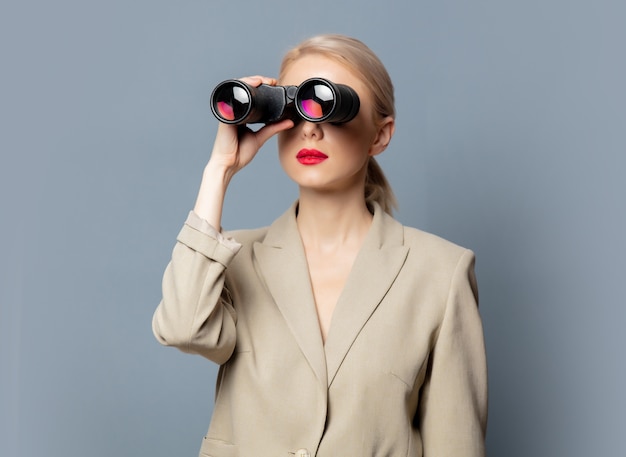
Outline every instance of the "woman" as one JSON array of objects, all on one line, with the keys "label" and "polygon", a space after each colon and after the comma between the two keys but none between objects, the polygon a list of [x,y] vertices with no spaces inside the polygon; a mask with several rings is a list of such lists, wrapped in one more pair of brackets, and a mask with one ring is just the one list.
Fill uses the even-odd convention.
[{"label": "woman", "polygon": [[[402,225],[390,216],[394,197],[374,157],[384,151],[394,134],[393,86],[380,60],[361,41],[338,35],[323,35],[307,40],[287,54],[280,69],[280,85],[298,85],[310,77],[319,77],[353,88],[361,101],[357,117],[344,124],[286,120],[264,126],[257,133],[221,123],[195,206],[180,233],[163,281],[163,299],[153,317],[153,332],[160,343],[202,355],[220,365],[213,416],[199,455],[203,456],[332,457],[395,456],[455,457],[484,455],[487,398],[485,354],[473,267],[474,253],[435,236]],[[277,133],[281,166],[300,188],[297,202],[268,228],[220,233],[222,208],[227,185],[234,174],[251,161],[263,143]],[[257,76],[243,79],[251,86],[279,84],[275,79]]]}]

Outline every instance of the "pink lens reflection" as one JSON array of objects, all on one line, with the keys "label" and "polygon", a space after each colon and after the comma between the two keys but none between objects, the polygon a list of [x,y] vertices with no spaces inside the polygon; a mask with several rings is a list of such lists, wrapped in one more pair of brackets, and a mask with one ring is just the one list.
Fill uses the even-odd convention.
[{"label": "pink lens reflection", "polygon": [[224,119],[229,120],[231,121],[235,119],[234,111],[232,106],[225,102],[221,101],[219,101],[218,103],[217,101],[217,106],[219,113]]},{"label": "pink lens reflection", "polygon": [[315,118],[315,119],[323,117],[324,113],[321,105],[317,102],[311,99],[301,100],[301,107],[305,114],[311,118]]}]

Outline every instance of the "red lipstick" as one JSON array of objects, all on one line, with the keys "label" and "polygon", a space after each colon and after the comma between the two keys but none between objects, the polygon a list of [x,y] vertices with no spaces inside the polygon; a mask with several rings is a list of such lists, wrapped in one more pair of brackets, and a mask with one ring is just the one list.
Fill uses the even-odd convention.
[{"label": "red lipstick", "polygon": [[313,149],[301,149],[298,153],[296,157],[299,162],[304,165],[313,165],[318,164],[322,162],[328,158],[328,156],[320,151]]}]

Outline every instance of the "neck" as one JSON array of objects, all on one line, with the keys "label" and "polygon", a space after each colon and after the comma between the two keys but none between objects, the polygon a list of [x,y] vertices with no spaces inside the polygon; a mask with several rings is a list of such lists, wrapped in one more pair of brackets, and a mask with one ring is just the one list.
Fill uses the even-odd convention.
[{"label": "neck", "polygon": [[368,231],[372,220],[372,216],[367,207],[362,192],[349,194],[339,195],[335,193],[324,194],[301,191],[299,199],[297,221],[299,232],[305,247],[323,250],[331,250],[350,245],[360,245]]}]

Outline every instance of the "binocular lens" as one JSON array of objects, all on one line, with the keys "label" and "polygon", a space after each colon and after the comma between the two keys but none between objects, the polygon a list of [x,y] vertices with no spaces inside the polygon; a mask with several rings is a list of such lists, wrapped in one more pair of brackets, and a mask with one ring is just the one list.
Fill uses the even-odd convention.
[{"label": "binocular lens", "polygon": [[244,85],[233,81],[226,81],[215,88],[212,98],[212,109],[217,118],[225,122],[230,123],[235,122],[246,117],[251,109],[251,98],[250,93],[246,90]]},{"label": "binocular lens", "polygon": [[310,120],[319,120],[331,113],[335,105],[335,97],[333,92],[329,86],[320,82],[312,82],[303,87],[298,93],[298,97],[297,102],[302,113]]},{"label": "binocular lens", "polygon": [[358,96],[354,90],[348,86],[340,84],[336,84],[328,80],[321,78],[312,78],[305,81],[299,86],[295,95],[295,102],[296,108],[300,116],[304,119],[311,122],[327,122],[339,124],[348,122],[356,116],[359,110],[360,105],[360,101]]}]

